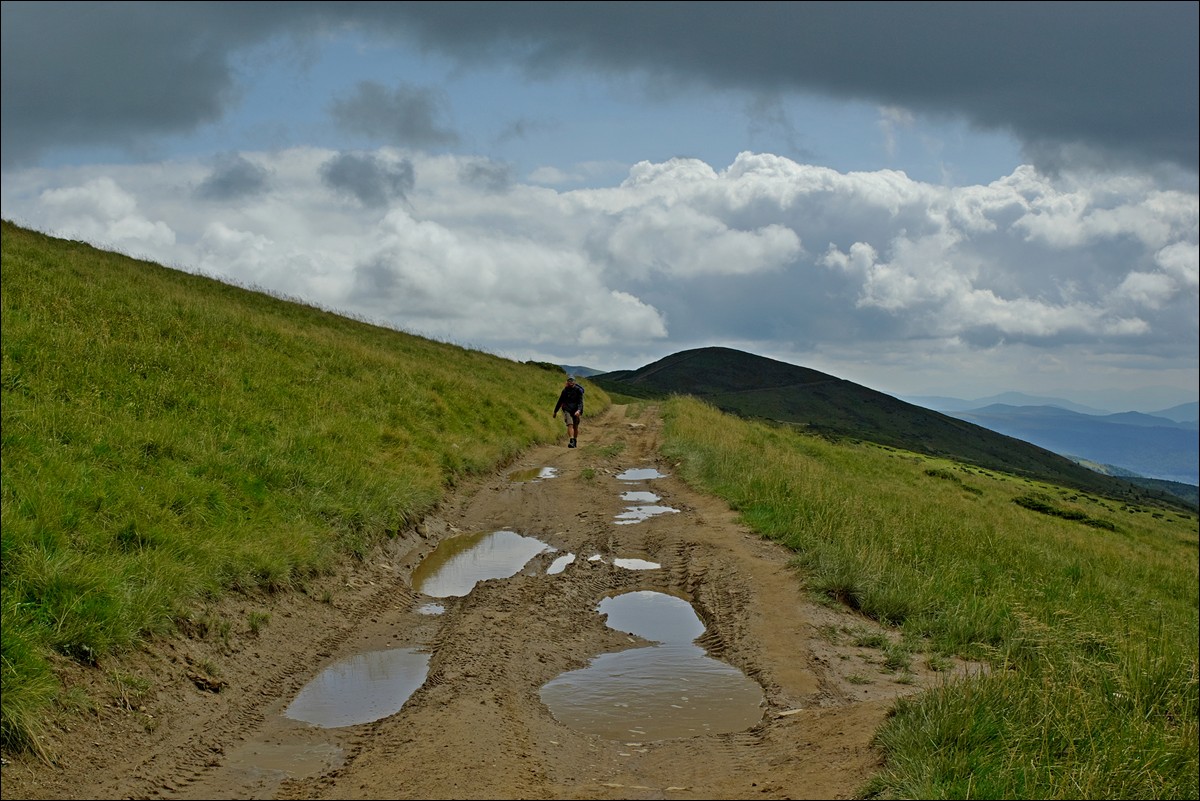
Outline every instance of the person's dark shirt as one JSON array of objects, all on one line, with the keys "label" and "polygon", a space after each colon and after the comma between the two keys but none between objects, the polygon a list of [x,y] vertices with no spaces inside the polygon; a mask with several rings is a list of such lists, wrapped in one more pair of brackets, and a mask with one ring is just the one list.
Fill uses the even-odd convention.
[{"label": "person's dark shirt", "polygon": [[579,411],[581,414],[583,409],[583,402],[584,388],[576,383],[568,383],[560,393],[553,413],[557,414],[560,409],[571,412]]}]

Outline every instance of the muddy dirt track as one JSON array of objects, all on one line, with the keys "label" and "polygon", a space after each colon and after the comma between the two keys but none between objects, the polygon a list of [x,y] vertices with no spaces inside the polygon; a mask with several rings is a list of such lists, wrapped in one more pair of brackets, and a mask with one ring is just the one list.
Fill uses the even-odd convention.
[{"label": "muddy dirt track", "polygon": [[[98,705],[82,717],[54,728],[46,744],[54,765],[27,757],[6,757],[1,785],[3,798],[301,799],[832,799],[853,797],[880,765],[870,739],[896,698],[948,678],[927,671],[919,655],[910,675],[887,671],[880,650],[856,646],[850,631],[874,630],[869,621],[810,601],[785,549],[747,531],[723,502],[689,490],[659,454],[660,424],[656,408],[615,406],[581,428],[580,447],[540,446],[490,477],[459,488],[435,513],[370,556],[296,594],[228,599],[207,616],[232,621],[232,630],[155,643],[130,660],[88,671],[72,668],[73,680],[91,688]],[[688,601],[705,627],[697,642],[708,656],[739,670],[762,688],[761,718],[743,730],[659,740],[610,739],[558,722],[538,692],[561,673],[583,669],[596,657],[647,644],[606,624],[599,602],[635,590],[662,592]],[[283,714],[300,692],[326,669],[357,654],[416,647],[428,654],[427,677],[395,714],[353,726],[314,726]],[[461,534],[500,530],[518,532],[551,545],[510,578],[481,581],[464,596],[437,598],[442,614],[427,614],[431,598],[413,591],[413,573],[442,541]],[[648,489],[673,511],[617,526],[628,489]],[[634,487],[617,479],[625,470],[654,468],[663,476]],[[651,561],[657,569],[627,569],[613,558]],[[579,556],[558,573],[547,570],[557,555]],[[512,476],[548,468],[552,477],[527,482]]]}]

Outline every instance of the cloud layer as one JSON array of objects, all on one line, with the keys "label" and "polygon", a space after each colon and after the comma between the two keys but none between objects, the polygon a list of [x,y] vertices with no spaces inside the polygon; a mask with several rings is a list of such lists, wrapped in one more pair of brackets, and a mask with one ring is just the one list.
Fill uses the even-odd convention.
[{"label": "cloud layer", "polygon": [[[1111,408],[1158,408],[1195,398],[1198,376],[1200,198],[1197,165],[1200,38],[1195,3],[323,3],[3,3],[1,34],[3,215],[14,222],[504,356],[612,369],[635,368],[685,348],[722,344],[818,369],[895,394],[983,396],[1010,389],[1065,396]],[[867,126],[885,153],[935,121],[947,121],[1018,141],[1025,159],[972,182],[932,183],[896,169],[836,169],[806,156],[804,125],[856,136]],[[749,133],[723,139],[721,159],[676,155],[702,142],[702,125],[737,104]],[[798,97],[874,105],[874,119],[798,117]],[[556,87],[534,116],[506,100],[533,85]],[[510,142],[536,142],[525,165],[488,154]],[[769,128],[778,134],[776,152],[738,144]]]},{"label": "cloud layer", "polygon": [[635,164],[624,183],[610,188],[562,191],[526,184],[481,188],[471,177],[490,170],[478,160],[387,150],[364,154],[298,149],[194,163],[60,170],[51,189],[39,173],[25,190],[15,178],[4,186],[4,207],[26,209],[26,223],[247,286],[256,287],[443,340],[525,358],[540,355],[604,369],[629,368],[682,348],[721,342],[811,365],[814,354],[838,364],[837,375],[914,348],[963,361],[1018,347],[1022,353],[1070,348],[1093,369],[1122,370],[1126,356],[1150,357],[1148,372],[1194,369],[1197,352],[1197,197],[1125,178],[1084,182],[1047,178],[1027,167],[987,186],[949,188],[917,183],[894,171],[846,175],[772,155],[744,153],[722,171],[693,160]]},{"label": "cloud layer", "polygon": [[[1136,3],[1042,2],[1037,4],[868,2],[848,3],[442,3],[271,2],[148,4],[5,2],[3,10],[3,164],[28,164],[49,148],[104,142],[119,146],[143,144],[156,135],[190,130],[219,119],[238,98],[239,56],[269,41],[302,66],[313,37],[354,29],[380,41],[417,46],[470,66],[516,64],[531,78],[549,79],[567,71],[633,76],[647,95],[685,87],[745,90],[763,97],[795,92],[859,100],[926,114],[961,115],[979,129],[1012,132],[1024,145],[1029,162],[1048,172],[1067,165],[1177,165],[1196,175],[1200,137],[1200,86],[1195,3],[1145,1]],[[453,143],[457,134],[443,123],[437,93],[403,83],[394,87],[368,82],[337,103],[343,122],[394,136],[393,144]]]}]

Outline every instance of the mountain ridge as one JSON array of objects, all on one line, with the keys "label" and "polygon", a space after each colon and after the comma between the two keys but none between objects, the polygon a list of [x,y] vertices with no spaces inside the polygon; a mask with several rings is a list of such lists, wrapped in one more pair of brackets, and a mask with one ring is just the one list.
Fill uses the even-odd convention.
[{"label": "mountain ridge", "polygon": [[1140,414],[1163,418],[1178,423],[1200,422],[1200,402],[1186,402],[1165,408],[1143,411],[1128,409],[1118,412],[1084,405],[1064,398],[1027,395],[1019,392],[1004,392],[991,396],[970,400],[947,396],[929,396],[907,395],[898,396],[901,400],[936,411],[947,413],[962,411],[972,411],[994,405],[1021,407],[1051,406],[1083,414],[1101,417],[1107,417],[1117,414]]},{"label": "mountain ridge", "polygon": [[1066,456],[1123,468],[1143,477],[1176,482],[1194,486],[1200,484],[1200,445],[1195,422],[1180,423],[1165,418],[1134,412],[1126,412],[1102,416],[1085,415],[1056,407],[1014,407],[996,404],[979,409],[949,413],[954,417],[976,423],[997,432],[1024,440]]},{"label": "mountain ridge", "polygon": [[622,370],[594,375],[589,379],[608,391],[633,397],[654,398],[678,394],[696,396],[731,414],[796,426],[812,433],[832,438],[867,440],[882,445],[956,460],[1126,500],[1150,497],[1174,506],[1182,500],[1176,494],[1091,470],[1070,458],[1036,444],[998,432],[974,422],[931,410],[820,371],[724,347],[706,347],[675,353],[636,370]]}]

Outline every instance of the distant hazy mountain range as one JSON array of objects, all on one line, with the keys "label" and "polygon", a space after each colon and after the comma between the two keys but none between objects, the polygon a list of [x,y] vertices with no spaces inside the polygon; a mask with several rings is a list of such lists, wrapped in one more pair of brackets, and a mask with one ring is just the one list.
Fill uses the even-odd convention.
[{"label": "distant hazy mountain range", "polygon": [[[992,403],[976,408],[957,409],[932,407],[947,414],[1026,441],[1116,475],[1134,475],[1200,486],[1200,427],[1197,422],[1198,403],[1184,404],[1151,414],[1135,412],[1107,413],[1098,411],[1082,413],[1065,407],[1060,405],[1016,405]],[[924,403],[932,403],[934,399],[922,399]]]},{"label": "distant hazy mountain range", "polygon": [[[902,400],[923,407],[947,413],[976,410],[999,404],[1018,407],[1029,406],[1052,406],[1086,415],[1101,416],[1113,415],[1113,411],[1090,407],[1060,398],[1035,396],[1017,392],[1008,392],[973,400],[939,396],[899,396]],[[1192,402],[1178,405],[1167,409],[1145,412],[1149,416],[1165,418],[1178,423],[1196,423],[1200,416],[1200,403]]]},{"label": "distant hazy mountain range", "polygon": [[[810,432],[839,438],[860,439],[973,464],[1120,498],[1136,499],[1142,492],[1196,503],[1197,443],[1196,405],[1166,411],[1189,419],[1184,423],[1163,416],[1132,413],[1096,416],[1053,406],[1025,407],[994,404],[984,409],[946,413],[894,397],[818,371],[727,348],[713,347],[680,352],[636,370],[589,374],[580,368],[568,368],[608,391],[634,397],[657,398],[679,393],[697,396],[730,414],[794,424]],[[1055,448],[1034,440],[1037,432],[1056,435]],[[936,399],[944,405],[954,405],[956,399]],[[1019,433],[999,430],[1002,424]],[[1103,469],[1110,464],[1125,470]],[[1079,432],[1067,439],[1065,431]]]},{"label": "distant hazy mountain range", "polygon": [[566,374],[580,378],[587,378],[602,373],[603,371],[597,370],[583,366],[569,365],[560,365]]}]

